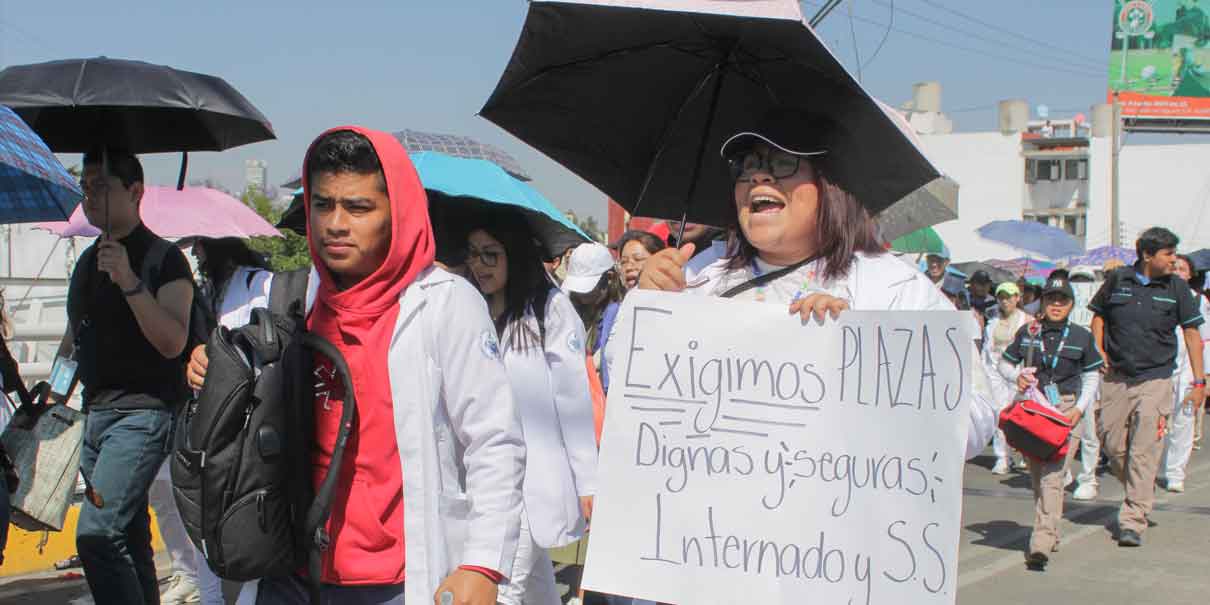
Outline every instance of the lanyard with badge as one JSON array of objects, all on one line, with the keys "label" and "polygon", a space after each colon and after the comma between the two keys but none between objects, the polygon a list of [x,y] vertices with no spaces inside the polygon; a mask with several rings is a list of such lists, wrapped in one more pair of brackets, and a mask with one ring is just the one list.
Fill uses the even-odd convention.
[{"label": "lanyard with badge", "polygon": [[70,354],[66,356],[58,355],[54,361],[48,382],[50,387],[49,392],[55,396],[56,400],[65,403],[71,396],[78,382],[78,357],[81,346],[81,336],[84,330],[90,329],[89,320],[85,317],[73,332],[73,345]]},{"label": "lanyard with badge", "polygon": [[[1070,322],[1066,322],[1057,347],[1049,359],[1050,380],[1042,389],[1047,398],[1052,404],[1057,406],[1062,399],[1055,381],[1055,373],[1061,352],[1065,345],[1070,331]],[[1034,341],[1038,346],[1042,354],[1042,365],[1045,366],[1048,362],[1045,344],[1040,332],[1037,336],[1034,336]]]}]

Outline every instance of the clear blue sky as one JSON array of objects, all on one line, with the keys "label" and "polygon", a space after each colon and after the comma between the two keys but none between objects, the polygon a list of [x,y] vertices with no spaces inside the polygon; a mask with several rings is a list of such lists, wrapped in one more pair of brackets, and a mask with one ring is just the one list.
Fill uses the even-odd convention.
[{"label": "clear blue sky", "polygon": [[[273,123],[279,139],[223,152],[191,155],[190,179],[213,178],[232,189],[242,188],[245,159],[268,160],[270,181],[277,185],[296,174],[307,143],[325,128],[345,122],[389,130],[407,128],[469,135],[498,145],[515,155],[535,178],[534,185],[561,207],[605,218],[603,194],[475,114],[491,92],[508,59],[523,22],[527,6],[525,0],[396,0],[360,1],[260,0],[47,2],[0,0],[0,66],[101,55],[142,60],[222,76],[247,96]],[[997,100],[1023,97],[1033,106],[1048,104],[1054,117],[1067,117],[1105,99],[1112,0],[895,0],[894,29],[870,63],[892,17],[891,0],[848,0],[824,22],[819,33],[846,65],[855,72],[854,41],[864,63],[861,80],[872,93],[895,106],[909,99],[913,82],[938,79],[944,86],[943,106],[961,131],[995,129]],[[175,184],[177,157],[147,156],[148,179],[159,184]],[[823,0],[802,1],[803,12],[812,15]],[[989,24],[984,26],[947,10],[955,10]],[[849,3],[855,17],[850,31]]]}]

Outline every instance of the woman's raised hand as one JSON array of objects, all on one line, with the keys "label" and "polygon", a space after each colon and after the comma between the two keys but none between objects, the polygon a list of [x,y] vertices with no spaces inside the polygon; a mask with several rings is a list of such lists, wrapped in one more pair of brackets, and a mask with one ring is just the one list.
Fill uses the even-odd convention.
[{"label": "woman's raised hand", "polygon": [[690,242],[678,249],[665,249],[651,256],[646,262],[640,275],[638,287],[642,289],[678,292],[685,289],[684,266],[692,257],[696,246]]}]

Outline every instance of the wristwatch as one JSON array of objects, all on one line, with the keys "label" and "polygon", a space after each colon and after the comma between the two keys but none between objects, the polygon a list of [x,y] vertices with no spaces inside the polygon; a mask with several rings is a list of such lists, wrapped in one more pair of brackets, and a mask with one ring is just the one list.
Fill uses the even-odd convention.
[{"label": "wristwatch", "polygon": [[144,282],[140,279],[136,286],[129,290],[123,290],[122,292],[123,296],[128,298],[136,295],[146,290]]}]

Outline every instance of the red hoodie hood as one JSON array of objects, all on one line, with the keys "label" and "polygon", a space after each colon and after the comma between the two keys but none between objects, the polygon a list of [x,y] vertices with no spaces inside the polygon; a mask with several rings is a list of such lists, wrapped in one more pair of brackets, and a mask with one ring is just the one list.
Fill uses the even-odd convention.
[{"label": "red hoodie hood", "polygon": [[[348,443],[328,526],[333,546],[326,551],[322,581],[342,585],[395,584],[404,581],[404,550],[402,488],[403,479],[396,438],[388,358],[399,310],[400,294],[434,261],[435,247],[425,191],[403,147],[391,134],[357,127],[338,127],[327,132],[349,130],[365,136],[375,148],[384,172],[391,209],[391,245],[385,261],[373,274],[341,292],[312,245],[310,255],[321,279],[317,297],[307,324],[310,331],[327,339],[341,352],[351,370],[358,411],[356,426]],[[324,360],[317,360],[317,394],[314,406],[316,424],[315,481],[317,486],[329,465],[339,427],[341,406],[336,404],[343,391]],[[304,162],[303,186],[310,239],[311,188]]]},{"label": "red hoodie hood", "polygon": [[[352,131],[366,137],[374,147],[382,166],[392,213],[392,240],[387,258],[374,273],[345,291],[338,291],[329,272],[312,245],[309,252],[320,277],[319,300],[328,301],[342,313],[351,312],[372,316],[397,303],[400,294],[419,273],[431,265],[435,257],[435,245],[428,209],[427,197],[416,171],[401,143],[391,134],[355,126],[343,126],[327,130],[322,136],[339,131]],[[305,161],[302,179],[308,239],[312,237],[310,224],[311,202],[311,184]],[[305,156],[309,159],[314,150],[314,141]]]}]

